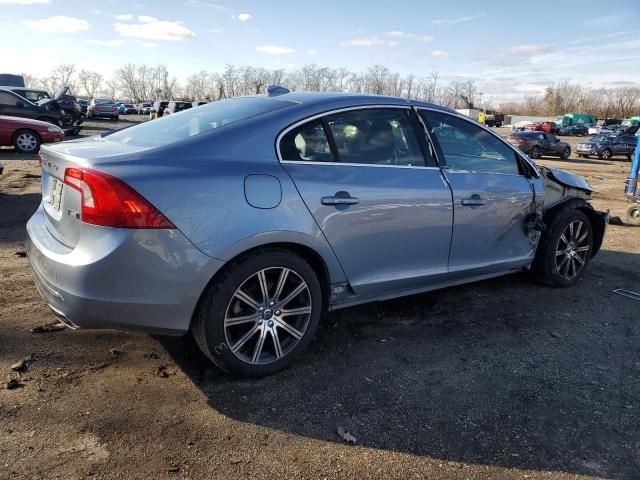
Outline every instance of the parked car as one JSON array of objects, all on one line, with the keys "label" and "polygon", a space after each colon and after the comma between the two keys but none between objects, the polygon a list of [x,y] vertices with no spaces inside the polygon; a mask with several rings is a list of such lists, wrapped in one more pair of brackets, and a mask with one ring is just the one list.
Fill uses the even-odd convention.
[{"label": "parked car", "polygon": [[544,122],[540,125],[541,131],[542,131],[546,133],[550,133],[554,134],[559,133],[560,128],[559,127],[555,122]]},{"label": "parked car", "polygon": [[[63,128],[69,131],[75,126],[81,125],[84,119],[80,106],[74,96],[65,93],[58,96],[57,102],[62,112],[62,116],[61,120]],[[6,87],[6,89],[11,91],[28,100],[32,103],[44,102],[52,99],[48,92],[44,90],[21,87]],[[72,134],[77,134],[79,129]]]},{"label": "parked car", "polygon": [[210,102],[204,101],[195,101],[191,103],[193,108],[209,103]]},{"label": "parked car", "polygon": [[515,146],[528,155],[530,158],[535,159],[545,156],[556,156],[565,159],[569,159],[571,154],[571,149],[569,144],[561,141],[553,134],[536,131],[526,131],[524,132],[517,132],[510,135],[506,140],[511,144]]},{"label": "parked car", "polygon": [[41,144],[59,142],[64,139],[64,131],[59,127],[50,123],[42,121],[25,118],[6,116],[0,116],[0,146],[14,146],[17,152],[26,153],[38,153]]},{"label": "parked car", "polygon": [[144,103],[139,103],[137,106],[137,113],[141,115],[144,114],[149,114],[152,106],[153,104],[150,102],[142,102]]},{"label": "parked car", "polygon": [[100,118],[100,117],[113,119],[117,121],[119,118],[118,108],[116,104],[113,100],[105,98],[93,98],[89,104],[87,111],[87,118]]},{"label": "parked car", "polygon": [[587,141],[577,142],[576,151],[579,157],[586,158],[590,156],[597,156],[601,159],[607,160],[614,156],[624,156],[631,160],[637,144],[637,139],[634,135],[625,134],[617,136],[598,135]]},{"label": "parked car", "polygon": [[528,124],[523,127],[522,131],[542,131],[541,123],[539,122],[537,123],[532,123]]},{"label": "parked car", "polygon": [[154,101],[153,110],[154,111],[149,114],[154,118],[158,118],[163,116],[165,110],[169,103],[169,101],[165,101],[159,100],[155,102]]},{"label": "parked car", "polygon": [[170,101],[164,112],[165,116],[166,115],[179,112],[188,109],[192,108],[192,104],[190,102],[174,101]]},{"label": "parked car", "polygon": [[559,131],[558,135],[565,136],[583,136],[588,135],[588,130],[586,126],[582,125],[561,125]]},{"label": "parked car", "polygon": [[123,104],[123,111],[118,113],[131,114],[137,114],[138,112],[137,108],[135,105],[131,104]]},{"label": "parked car", "polygon": [[268,87],[269,95],[227,99],[105,135],[42,148],[42,203],[27,223],[27,252],[41,296],[70,325],[87,328],[134,328],[179,335],[190,330],[205,355],[221,368],[239,375],[260,376],[282,369],[298,358],[310,343],[324,311],[466,283],[524,269],[546,284],[563,287],[575,285],[602,242],[608,214],[595,211],[588,202],[592,190],[583,178],[561,170],[539,167],[497,134],[450,109],[422,102],[374,95],[294,93]]},{"label": "parked car", "polygon": [[77,101],[80,106],[81,110],[81,113],[85,114],[86,116],[89,103],[87,100],[82,99],[78,99]]},{"label": "parked car", "polygon": [[62,121],[63,113],[55,99],[43,99],[36,103],[33,103],[21,96],[9,90],[0,89],[0,115],[21,117],[35,119],[51,123],[57,125],[62,125]]}]

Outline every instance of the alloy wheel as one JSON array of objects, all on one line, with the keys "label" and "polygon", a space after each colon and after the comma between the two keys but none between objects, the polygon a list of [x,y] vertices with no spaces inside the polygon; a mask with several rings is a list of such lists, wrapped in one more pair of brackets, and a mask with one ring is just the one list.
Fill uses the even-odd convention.
[{"label": "alloy wheel", "polygon": [[27,152],[34,150],[37,146],[37,139],[34,134],[25,132],[20,134],[16,139],[16,143],[19,148],[24,151]]},{"label": "alloy wheel", "polygon": [[555,258],[555,264],[558,274],[570,281],[578,275],[587,262],[591,247],[589,235],[589,230],[582,220],[575,220],[568,225],[560,236],[556,249]]},{"label": "alloy wheel", "polygon": [[611,154],[609,150],[605,149],[602,153],[602,158],[606,160],[608,160],[610,158]]},{"label": "alloy wheel", "polygon": [[284,267],[271,267],[260,270],[248,277],[235,291],[226,309],[224,320],[224,332],[227,345],[232,353],[241,360],[252,365],[273,363],[290,353],[302,339],[308,327],[313,307],[311,293],[305,280],[294,270]]}]

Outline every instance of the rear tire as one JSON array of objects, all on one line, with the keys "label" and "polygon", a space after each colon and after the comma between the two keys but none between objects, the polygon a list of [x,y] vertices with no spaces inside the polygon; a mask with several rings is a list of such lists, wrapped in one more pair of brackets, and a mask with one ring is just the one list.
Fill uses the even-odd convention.
[{"label": "rear tire", "polygon": [[568,160],[569,159],[571,154],[571,150],[570,148],[566,148],[562,153],[560,157],[560,158],[564,160]]},{"label": "rear tire", "polygon": [[532,267],[531,272],[536,280],[547,285],[557,287],[568,287],[576,284],[586,268],[590,260],[593,247],[593,233],[590,221],[586,214],[576,209],[570,207],[556,213],[548,226],[547,231],[543,233]]},{"label": "rear tire", "polygon": [[[258,377],[272,374],[289,366],[306,350],[316,331],[321,317],[323,298],[319,280],[311,266],[301,257],[285,249],[271,248],[255,252],[228,265],[218,278],[207,287],[201,299],[193,319],[192,330],[196,342],[204,354],[222,370],[239,376]],[[299,287],[301,291],[287,301],[287,297],[294,294]],[[290,313],[294,310],[305,313]]]},{"label": "rear tire", "polygon": [[540,158],[540,151],[538,147],[536,146],[534,146],[530,152],[529,157],[534,160]]},{"label": "rear tire", "polygon": [[599,158],[605,160],[609,160],[611,157],[611,150],[607,149],[605,149],[599,154]]},{"label": "rear tire", "polygon": [[13,137],[12,143],[17,152],[30,154],[38,152],[41,144],[41,139],[38,133],[32,130],[27,129],[23,129],[16,132]]}]

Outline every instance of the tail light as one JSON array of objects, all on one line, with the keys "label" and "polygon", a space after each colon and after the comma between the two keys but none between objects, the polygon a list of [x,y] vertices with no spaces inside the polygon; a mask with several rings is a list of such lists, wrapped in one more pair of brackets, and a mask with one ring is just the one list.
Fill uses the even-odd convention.
[{"label": "tail light", "polygon": [[108,227],[123,228],[156,229],[171,229],[175,227],[169,220],[144,198],[122,181],[108,174],[85,168],[66,168],[63,183],[81,192],[81,220],[85,223]]}]

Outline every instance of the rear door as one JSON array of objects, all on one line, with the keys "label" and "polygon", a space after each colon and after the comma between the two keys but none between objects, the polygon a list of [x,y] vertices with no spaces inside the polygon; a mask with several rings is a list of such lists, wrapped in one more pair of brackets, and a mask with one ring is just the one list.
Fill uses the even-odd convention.
[{"label": "rear door", "polygon": [[[425,121],[430,136],[435,144],[448,181],[453,191],[454,221],[449,267],[452,276],[467,277],[489,274],[531,264],[537,242],[537,235],[526,232],[526,221],[531,214],[540,213],[543,191],[538,179],[531,180],[523,173],[528,172],[518,154],[504,142],[475,123],[447,113],[420,109],[420,115]],[[538,202],[534,201],[534,180],[538,183]]]},{"label": "rear door", "polygon": [[434,155],[416,129],[418,119],[410,108],[381,107],[349,109],[312,120],[288,130],[280,137],[279,150],[283,166],[293,179],[304,201],[336,254],[355,293],[363,296],[376,295],[415,288],[438,282],[446,276],[453,216],[451,191],[435,163]]}]

